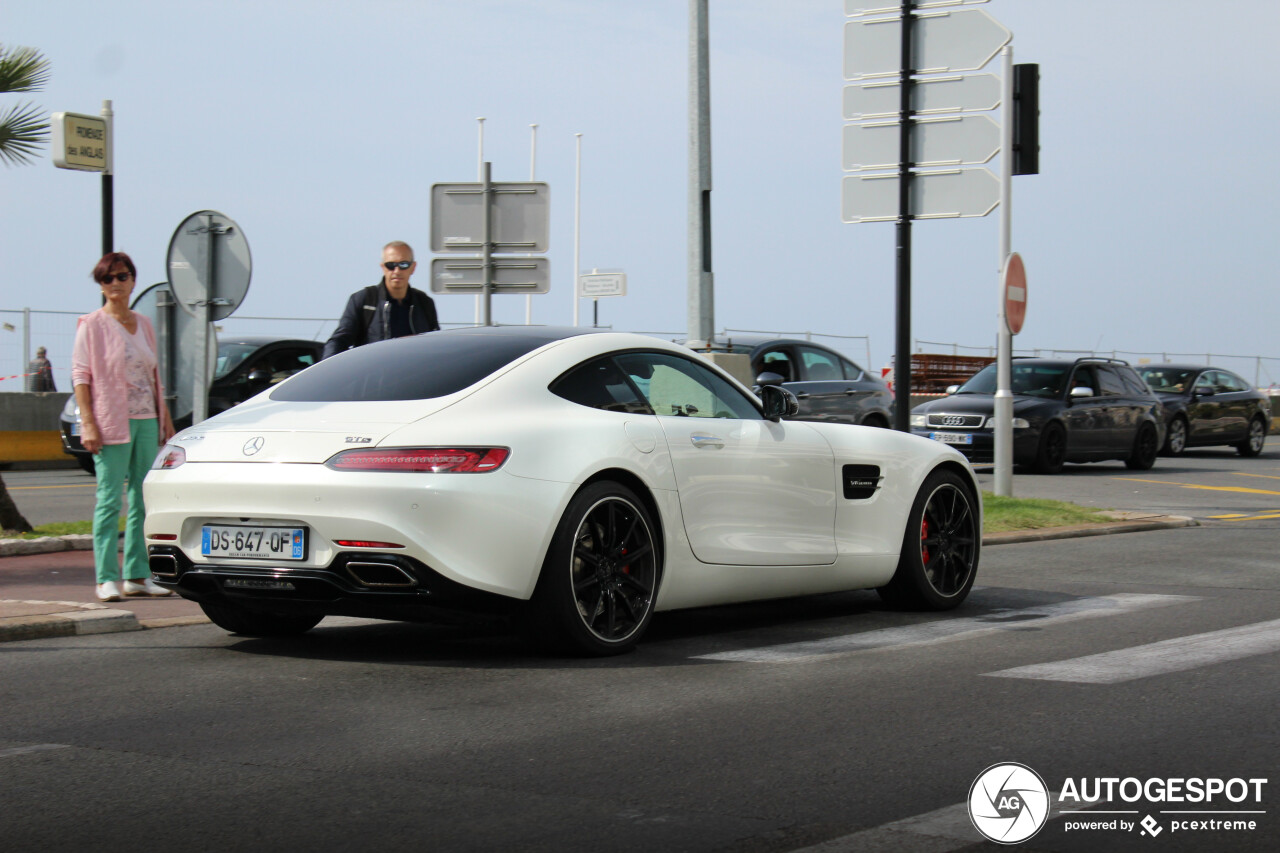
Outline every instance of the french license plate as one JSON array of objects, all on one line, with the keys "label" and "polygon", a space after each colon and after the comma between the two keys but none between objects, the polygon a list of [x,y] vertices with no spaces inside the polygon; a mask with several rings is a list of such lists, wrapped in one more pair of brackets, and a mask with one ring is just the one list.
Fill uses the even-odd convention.
[{"label": "french license plate", "polygon": [[966,433],[932,432],[930,438],[944,443],[956,445],[971,445],[973,442],[973,435]]},{"label": "french license plate", "polygon": [[202,529],[201,553],[207,557],[223,557],[253,559],[292,560],[301,560],[305,559],[306,528],[258,526],[204,525]]},{"label": "french license plate", "polygon": [[70,431],[71,436],[80,436],[82,432],[82,426],[80,421],[76,420],[71,424]]}]

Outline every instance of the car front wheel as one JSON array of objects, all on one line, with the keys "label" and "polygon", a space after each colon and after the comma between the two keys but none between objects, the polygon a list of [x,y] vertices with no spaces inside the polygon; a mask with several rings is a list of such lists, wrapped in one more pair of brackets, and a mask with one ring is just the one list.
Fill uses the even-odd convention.
[{"label": "car front wheel", "polygon": [[200,607],[213,623],[231,633],[260,637],[283,637],[300,635],[314,627],[324,617],[318,615],[269,613],[251,610],[234,604],[214,602],[200,602]]},{"label": "car front wheel", "polygon": [[1135,470],[1148,470],[1154,466],[1159,450],[1158,438],[1156,428],[1148,422],[1140,427],[1130,454],[1125,460],[1126,467]]},{"label": "car front wheel", "polygon": [[920,488],[909,515],[897,570],[887,586],[876,589],[881,598],[891,605],[923,610],[946,610],[959,606],[967,596],[976,577],[981,543],[980,514],[975,498],[959,475],[952,471],[940,470],[931,474]]},{"label": "car front wheel", "polygon": [[592,656],[614,655],[633,649],[651,621],[660,573],[660,556],[654,525],[645,506],[630,489],[616,482],[597,482],[583,489],[572,499],[554,534],[533,599],[533,623],[541,640],[550,640],[553,646]]},{"label": "car front wheel", "polygon": [[1237,449],[1240,455],[1246,457],[1256,457],[1262,452],[1266,437],[1266,425],[1264,419],[1260,416],[1255,418],[1250,422],[1246,440],[1237,445]]},{"label": "car front wheel", "polygon": [[1183,453],[1187,445],[1187,422],[1181,417],[1175,417],[1170,424],[1163,451],[1165,455],[1174,457],[1179,456]]},{"label": "car front wheel", "polygon": [[1033,467],[1037,473],[1046,474],[1055,474],[1061,472],[1064,466],[1066,457],[1066,432],[1060,424],[1050,423],[1045,427],[1040,439]]}]

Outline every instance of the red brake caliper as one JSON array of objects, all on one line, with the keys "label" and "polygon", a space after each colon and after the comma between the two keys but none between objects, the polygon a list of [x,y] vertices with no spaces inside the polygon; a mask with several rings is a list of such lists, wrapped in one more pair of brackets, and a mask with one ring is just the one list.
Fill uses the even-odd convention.
[{"label": "red brake caliper", "polygon": [[929,551],[924,542],[928,539],[929,531],[929,523],[927,518],[922,517],[921,526],[921,555],[922,563],[928,564],[930,558]]}]

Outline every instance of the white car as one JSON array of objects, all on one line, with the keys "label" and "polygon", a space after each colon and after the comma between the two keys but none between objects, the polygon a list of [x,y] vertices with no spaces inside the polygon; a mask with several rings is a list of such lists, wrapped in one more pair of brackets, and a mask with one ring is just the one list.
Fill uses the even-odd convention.
[{"label": "white car", "polygon": [[797,410],[794,396],[780,387],[763,387],[759,399],[716,366],[682,346],[635,334],[538,327],[482,327],[437,332],[367,345],[327,359],[228,411],[182,432],[163,448],[145,482],[146,536],[156,581],[199,603],[211,620],[234,634],[281,635],[303,633],[329,614],[427,621],[442,610],[496,610],[520,615],[540,638],[580,653],[605,655],[633,648],[656,611],[870,588],[893,604],[941,611],[961,604],[972,585],[980,559],[981,491],[964,456],[940,442],[879,428],[785,420]]}]

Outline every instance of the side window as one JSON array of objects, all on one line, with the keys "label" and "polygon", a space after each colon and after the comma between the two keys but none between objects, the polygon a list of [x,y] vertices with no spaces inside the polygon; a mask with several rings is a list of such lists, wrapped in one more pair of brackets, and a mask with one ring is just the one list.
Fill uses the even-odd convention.
[{"label": "side window", "polygon": [[1108,365],[1101,365],[1096,368],[1099,383],[1099,387],[1095,389],[1100,396],[1126,396],[1126,391],[1124,385],[1115,369]]},{"label": "side window", "polygon": [[756,373],[772,372],[782,376],[784,382],[790,382],[797,381],[798,373],[795,369],[789,352],[784,349],[778,349],[765,352],[759,362],[760,366]]},{"label": "side window", "polygon": [[1217,391],[1215,379],[1216,371],[1205,371],[1198,376],[1195,381],[1195,390],[1197,394],[1206,391]]},{"label": "side window", "polygon": [[1237,392],[1249,390],[1247,384],[1240,377],[1226,371],[1219,371],[1216,373],[1217,379],[1214,386],[1221,392]]},{"label": "side window", "polygon": [[858,365],[846,359],[840,359],[844,370],[844,378],[851,380],[862,380],[864,377],[864,372]]},{"label": "side window", "polygon": [[1141,377],[1134,371],[1128,368],[1118,368],[1117,370],[1124,385],[1129,394],[1140,397],[1145,397],[1151,393],[1151,389]]},{"label": "side window", "polygon": [[830,381],[843,379],[844,375],[839,357],[822,350],[808,347],[799,347],[798,351],[803,367],[802,378],[809,381]]},{"label": "side window", "polygon": [[617,356],[616,360],[624,373],[647,397],[650,408],[656,415],[711,418],[762,419],[762,415],[753,402],[735,387],[695,359],[689,359],[667,353],[635,352]]},{"label": "side window", "polygon": [[271,355],[268,366],[271,372],[271,384],[276,384],[310,366],[314,363],[315,357],[311,351],[300,349],[282,349]]},{"label": "side window", "polygon": [[600,410],[649,415],[653,413],[623,372],[611,358],[606,357],[588,362],[573,368],[553,382],[549,389],[555,394],[577,404]]},{"label": "side window", "polygon": [[1099,391],[1093,368],[1090,366],[1081,366],[1076,368],[1071,381],[1070,392],[1074,392],[1076,388],[1088,387],[1094,395],[1098,395]]}]

